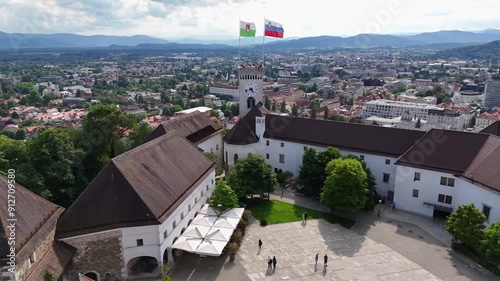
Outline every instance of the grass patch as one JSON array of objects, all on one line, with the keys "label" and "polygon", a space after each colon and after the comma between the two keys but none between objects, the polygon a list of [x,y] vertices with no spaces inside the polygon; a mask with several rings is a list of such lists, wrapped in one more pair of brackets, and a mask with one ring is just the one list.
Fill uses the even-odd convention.
[{"label": "grass patch", "polygon": [[497,276],[500,277],[500,270],[495,266],[488,262],[485,258],[480,255],[475,251],[461,244],[456,244],[454,249],[459,252],[463,254],[477,263]]},{"label": "grass patch", "polygon": [[302,212],[307,212],[308,216],[308,219],[324,219],[333,224],[339,224],[349,229],[353,227],[356,221],[326,213],[320,211],[307,208],[276,200],[267,200],[248,208],[252,213],[253,217],[259,221],[262,219],[267,219],[268,224],[289,223],[287,222],[302,221]]}]

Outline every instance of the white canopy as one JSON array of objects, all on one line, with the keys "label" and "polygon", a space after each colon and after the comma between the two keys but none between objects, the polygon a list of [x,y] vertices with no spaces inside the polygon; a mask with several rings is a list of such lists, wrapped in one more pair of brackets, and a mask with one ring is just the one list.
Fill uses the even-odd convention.
[{"label": "white canopy", "polygon": [[234,231],[233,229],[225,228],[212,228],[208,233],[206,237],[208,239],[211,241],[224,241],[228,242],[230,239]]},{"label": "white canopy", "polygon": [[199,238],[203,238],[206,236],[210,229],[211,228],[207,226],[197,225],[192,224],[188,226],[182,236],[186,237]]},{"label": "white canopy", "polygon": [[172,248],[180,249],[189,252],[193,253],[201,243],[204,240],[201,238],[194,238],[182,236],[180,236],[172,246]]},{"label": "white canopy", "polygon": [[224,248],[229,241],[241,218],[244,210],[244,208],[236,208],[230,209],[221,213],[215,210],[207,204],[202,207],[202,208],[185,231],[171,247],[176,249],[180,249],[189,252],[197,254],[215,256],[220,256]]},{"label": "white canopy", "polygon": [[232,218],[241,219],[244,211],[244,208],[234,208],[225,211],[220,215],[221,217]]},{"label": "white canopy", "polygon": [[191,225],[197,225],[211,227],[217,221],[217,217],[213,216],[207,216],[198,214],[193,220],[191,223]]},{"label": "white canopy", "polygon": [[229,228],[234,230],[237,226],[240,220],[240,219],[233,218],[229,218],[219,217],[215,223],[214,222],[213,228]]},{"label": "white canopy", "polygon": [[199,246],[196,250],[195,253],[205,255],[216,256],[220,256],[223,250],[227,243],[227,241],[217,241],[209,240],[205,239]]}]

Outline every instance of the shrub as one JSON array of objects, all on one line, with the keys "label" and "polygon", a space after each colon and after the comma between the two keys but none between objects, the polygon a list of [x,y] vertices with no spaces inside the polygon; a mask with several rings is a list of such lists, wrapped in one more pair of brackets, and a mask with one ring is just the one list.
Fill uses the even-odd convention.
[{"label": "shrub", "polygon": [[232,253],[236,253],[238,251],[239,247],[236,243],[230,243],[228,247],[229,252]]},{"label": "shrub", "polygon": [[232,241],[240,241],[242,236],[242,235],[241,231],[237,229],[238,230],[235,230],[231,238]]},{"label": "shrub", "polygon": [[237,228],[241,230],[245,230],[247,226],[247,222],[243,220],[241,220],[238,224]]},{"label": "shrub", "polygon": [[368,198],[365,203],[364,210],[369,211],[373,211],[373,209],[374,209],[376,205],[374,201],[370,198]]},{"label": "shrub", "polygon": [[260,221],[260,225],[263,226],[267,226],[268,223],[266,219],[261,219]]},{"label": "shrub", "polygon": [[224,171],[224,169],[220,167],[218,167],[215,169],[216,175],[217,176],[221,175]]},{"label": "shrub", "polygon": [[250,210],[245,210],[243,213],[242,217],[244,220],[248,220],[251,216],[252,218],[252,214]]},{"label": "shrub", "polygon": [[375,193],[373,197],[373,202],[375,205],[380,203],[379,202],[382,198],[382,196],[380,194],[376,193]]}]

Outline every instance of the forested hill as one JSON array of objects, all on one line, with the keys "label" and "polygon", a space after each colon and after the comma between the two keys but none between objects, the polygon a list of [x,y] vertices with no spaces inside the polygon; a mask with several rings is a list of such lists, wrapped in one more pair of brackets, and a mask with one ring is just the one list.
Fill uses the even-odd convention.
[{"label": "forested hill", "polygon": [[440,58],[446,58],[455,57],[461,59],[465,59],[469,60],[473,59],[486,60],[496,61],[500,61],[500,40],[498,40],[485,44],[458,48],[441,51],[436,53],[436,56]]}]

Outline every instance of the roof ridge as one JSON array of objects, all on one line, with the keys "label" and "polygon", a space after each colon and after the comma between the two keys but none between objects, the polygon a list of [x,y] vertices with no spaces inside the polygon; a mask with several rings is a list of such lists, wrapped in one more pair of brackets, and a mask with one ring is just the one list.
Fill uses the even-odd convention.
[{"label": "roof ridge", "polygon": [[[32,195],[34,195],[35,198],[40,199],[49,203],[59,208],[61,208],[64,210],[65,208],[47,199],[46,199],[32,191],[18,183],[19,182],[15,182],[14,184],[22,188],[26,191]],[[7,180],[8,183],[8,178],[2,175],[0,175],[0,177],[1,177]]]}]

